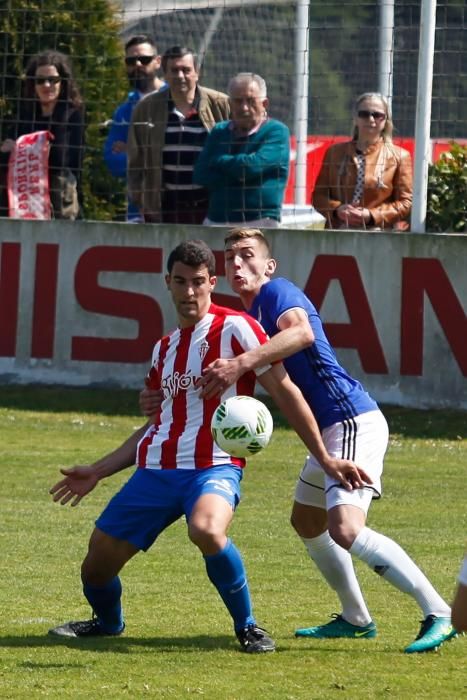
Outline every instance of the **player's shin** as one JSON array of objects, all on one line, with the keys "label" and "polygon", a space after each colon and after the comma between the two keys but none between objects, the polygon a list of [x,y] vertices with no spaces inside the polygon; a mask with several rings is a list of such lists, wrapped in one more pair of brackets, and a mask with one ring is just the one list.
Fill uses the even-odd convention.
[{"label": "player's shin", "polygon": [[366,563],[377,573],[401,591],[411,595],[419,605],[425,616],[431,614],[444,617],[450,617],[450,608],[416,564],[398,544],[389,538],[366,527],[361,530],[350,549],[351,553]]},{"label": "player's shin", "polygon": [[233,619],[236,632],[254,622],[250,595],[246,573],[240,553],[229,538],[225,547],[218,554],[205,556],[206,569],[209,578],[218,591],[222,599]]},{"label": "player's shin", "polygon": [[334,542],[327,531],[314,538],[301,538],[310,556],[329,585],[336,591],[342,606],[342,615],[346,621],[357,626],[363,626],[371,623],[371,617],[365,602],[358,582],[355,573],[351,556],[348,552]]},{"label": "player's shin", "polygon": [[124,623],[121,603],[122,585],[119,577],[115,576],[106,584],[102,586],[97,586],[86,583],[83,584],[83,593],[90,604],[103,630],[108,634],[115,634],[121,631],[124,627]]}]

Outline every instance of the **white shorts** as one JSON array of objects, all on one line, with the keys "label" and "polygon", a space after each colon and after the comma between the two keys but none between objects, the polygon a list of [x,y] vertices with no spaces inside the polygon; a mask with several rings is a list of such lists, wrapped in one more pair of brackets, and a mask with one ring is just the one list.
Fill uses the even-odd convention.
[{"label": "white shorts", "polygon": [[370,486],[349,492],[336,480],[328,476],[313,456],[308,455],[296,486],[295,499],[298,503],[322,508],[328,510],[337,505],[354,505],[367,512],[372,499],[381,497],[381,478],[389,434],[387,423],[382,413],[378,410],[362,414],[353,418],[333,425],[323,431],[322,437],[329,454],[334,457],[350,459],[367,472],[373,482]]}]

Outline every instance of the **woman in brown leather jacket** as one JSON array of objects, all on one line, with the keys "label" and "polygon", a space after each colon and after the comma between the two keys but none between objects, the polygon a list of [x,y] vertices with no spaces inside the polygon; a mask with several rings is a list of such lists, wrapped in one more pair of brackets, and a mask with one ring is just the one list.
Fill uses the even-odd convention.
[{"label": "woman in brown leather jacket", "polygon": [[407,230],[412,201],[412,174],[411,157],[409,152],[392,144],[393,125],[387,100],[380,93],[365,93],[356,100],[355,108],[353,136],[351,141],[332,145],[327,151],[317,180],[313,196],[313,205],[326,219],[326,227],[334,229],[362,229],[377,230],[388,229]]}]

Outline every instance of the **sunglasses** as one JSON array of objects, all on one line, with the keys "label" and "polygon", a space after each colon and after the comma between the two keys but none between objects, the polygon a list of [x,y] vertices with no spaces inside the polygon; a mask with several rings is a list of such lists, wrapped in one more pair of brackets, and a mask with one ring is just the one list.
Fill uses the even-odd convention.
[{"label": "sunglasses", "polygon": [[155,57],[154,55],[142,55],[138,56],[131,56],[125,57],[125,64],[128,66],[135,66],[137,62],[140,62],[143,66],[147,66]]},{"label": "sunglasses", "polygon": [[47,83],[52,84],[50,85],[55,85],[61,82],[61,77],[59,76],[51,76],[49,77],[35,77],[34,79],[36,84],[39,85],[43,85]]},{"label": "sunglasses", "polygon": [[364,119],[368,119],[371,117],[377,121],[382,121],[382,120],[386,119],[386,114],[382,112],[376,111],[363,110],[359,110],[358,113],[358,117]]}]

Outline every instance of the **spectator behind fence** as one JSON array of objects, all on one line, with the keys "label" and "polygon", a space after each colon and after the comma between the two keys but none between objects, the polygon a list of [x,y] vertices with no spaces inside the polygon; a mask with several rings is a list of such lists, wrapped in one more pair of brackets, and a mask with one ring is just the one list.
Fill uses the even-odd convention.
[{"label": "spectator behind fence", "polygon": [[407,230],[412,201],[412,166],[409,152],[392,144],[393,124],[388,103],[380,93],[363,93],[356,101],[352,141],[334,144],[326,152],[313,194],[313,205],[326,219],[326,228],[341,229],[360,229],[375,230],[390,229]]},{"label": "spectator behind fence", "polygon": [[129,131],[128,146],[128,182],[129,198],[139,209],[146,222],[201,224],[206,215],[208,202],[206,190],[193,182],[192,176],[194,163],[203,146],[208,133],[216,123],[229,118],[229,103],[227,95],[198,85],[199,71],[197,58],[192,49],[175,46],[166,51],[162,58],[162,70],[169,89],[148,96],[135,106]]},{"label": "spectator behind fence", "polygon": [[209,205],[208,216],[204,223],[210,225],[231,225],[247,222],[250,226],[275,227],[279,225],[282,203],[289,170],[289,130],[284,124],[268,117],[267,84],[261,76],[251,73],[240,73],[230,80],[228,89],[232,115],[231,121],[221,123],[213,129],[195,166],[194,181],[207,187],[209,191]]},{"label": "spectator behind fence", "polygon": [[3,180],[6,172],[10,155],[14,148],[16,139],[23,135],[39,131],[48,131],[53,135],[49,155],[49,184],[53,218],[74,220],[80,215],[81,205],[81,191],[80,184],[84,145],[84,108],[78,87],[73,76],[69,57],[55,50],[47,50],[30,58],[26,68],[22,97],[19,101],[15,117],[6,128],[8,138],[1,144]]},{"label": "spectator behind fence", "polygon": [[[158,54],[157,48],[153,39],[146,35],[132,36],[125,44],[125,61],[128,79],[133,89],[128,93],[127,100],[117,107],[112,117],[110,128],[104,147],[104,159],[110,171],[114,177],[126,179],[127,171],[127,144],[129,127],[133,110],[136,104],[146,95],[161,90],[166,84],[157,76],[161,63],[161,58]],[[126,217],[128,221],[138,221],[142,218],[137,207],[129,202]]]}]

